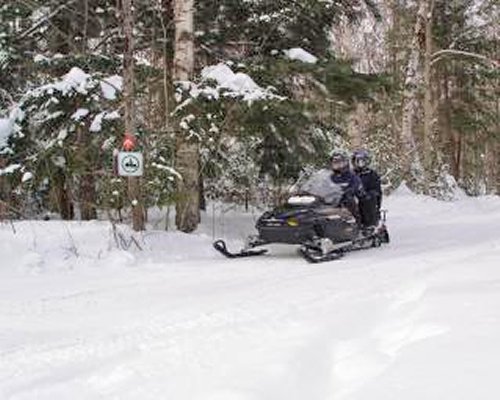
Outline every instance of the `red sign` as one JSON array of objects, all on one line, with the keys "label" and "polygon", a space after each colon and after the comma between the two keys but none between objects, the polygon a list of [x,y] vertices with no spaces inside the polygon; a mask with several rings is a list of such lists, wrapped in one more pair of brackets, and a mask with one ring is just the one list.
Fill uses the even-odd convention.
[{"label": "red sign", "polygon": [[122,145],[123,150],[128,151],[133,151],[136,145],[136,140],[135,136],[129,133],[125,133],[124,139]]}]

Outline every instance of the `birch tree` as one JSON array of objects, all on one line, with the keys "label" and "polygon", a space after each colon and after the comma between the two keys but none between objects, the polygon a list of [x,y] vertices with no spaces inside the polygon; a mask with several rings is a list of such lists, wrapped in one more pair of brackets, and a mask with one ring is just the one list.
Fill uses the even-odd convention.
[{"label": "birch tree", "polygon": [[[199,144],[196,137],[189,137],[187,132],[177,130],[176,137],[175,167],[182,177],[178,181],[178,186],[176,204],[176,225],[179,230],[185,232],[193,232],[200,221],[199,202]],[[194,61],[193,24],[194,0],[175,0],[174,5],[175,38],[174,51],[174,58],[173,81],[190,81],[193,75]]]},{"label": "birch tree", "polygon": [[403,169],[405,177],[414,185],[421,185],[425,181],[423,169],[413,127],[414,118],[418,104],[417,96],[420,82],[422,77],[421,70],[421,51],[423,46],[425,46],[425,36],[428,5],[428,0],[419,0],[418,7],[409,56],[406,68],[405,79],[402,103],[402,123],[401,127],[400,138],[403,149]]}]

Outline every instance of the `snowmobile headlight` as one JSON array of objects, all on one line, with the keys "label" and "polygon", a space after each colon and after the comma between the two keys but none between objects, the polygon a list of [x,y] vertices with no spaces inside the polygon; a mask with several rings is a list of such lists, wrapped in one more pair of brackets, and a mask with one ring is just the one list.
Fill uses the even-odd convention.
[{"label": "snowmobile headlight", "polygon": [[291,196],[288,200],[288,204],[300,206],[309,205],[315,202],[316,198],[314,196],[304,195],[298,195],[294,196]]},{"label": "snowmobile headlight", "polygon": [[297,218],[293,217],[291,217],[287,219],[286,222],[288,226],[295,227],[299,225]]}]

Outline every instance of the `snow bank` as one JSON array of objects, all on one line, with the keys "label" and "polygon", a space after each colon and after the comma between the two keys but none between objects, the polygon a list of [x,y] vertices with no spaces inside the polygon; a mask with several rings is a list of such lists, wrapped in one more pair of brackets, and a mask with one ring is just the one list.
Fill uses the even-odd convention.
[{"label": "snow bank", "polygon": [[[21,268],[40,272],[64,269],[102,264],[102,261],[107,259],[119,250],[119,245],[115,243],[110,224],[102,222],[89,222],[85,223],[56,221],[14,221],[10,224],[0,224],[0,243],[9,243],[8,252],[27,256],[23,258],[6,258],[8,261],[7,265],[3,265],[2,273],[9,269],[15,270]],[[123,237],[131,237],[131,231],[125,227],[121,227],[119,231],[123,232]],[[7,247],[1,250],[7,251]]]},{"label": "snow bank", "polygon": [[[30,269],[49,272],[54,270],[63,269],[98,267],[103,267],[111,264],[124,266],[137,264],[136,256],[139,254],[146,257],[173,261],[193,257],[197,259],[207,256],[214,255],[211,249],[210,240],[206,235],[189,235],[178,232],[150,231],[140,234],[134,233],[127,225],[118,225],[115,232],[110,222],[98,221],[83,222],[71,221],[11,221],[13,222],[0,224],[0,241],[5,247],[0,248],[0,259],[9,260],[7,264],[2,264],[1,273],[9,270]],[[28,254],[27,258],[13,258],[8,254]],[[121,262],[128,259],[125,265]]]},{"label": "snow bank", "polygon": [[392,214],[401,215],[405,217],[412,218],[420,216],[439,215],[438,221],[442,223],[449,223],[451,219],[458,219],[462,220],[470,217],[467,215],[477,215],[480,217],[494,213],[500,212],[500,198],[497,196],[487,196],[471,197],[464,194],[462,190],[457,191],[452,201],[442,201],[432,197],[414,193],[403,183],[394,191],[384,199],[382,208],[386,208],[389,213],[389,219]]},{"label": "snow bank", "polygon": [[402,182],[397,189],[392,192],[391,195],[393,197],[414,197],[415,195],[407,185],[406,182]]}]

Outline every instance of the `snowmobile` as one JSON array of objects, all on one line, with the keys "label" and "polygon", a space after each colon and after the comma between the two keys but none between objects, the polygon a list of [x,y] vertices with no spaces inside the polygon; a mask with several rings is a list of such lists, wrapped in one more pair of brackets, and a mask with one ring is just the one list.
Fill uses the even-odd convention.
[{"label": "snowmobile", "polygon": [[343,192],[342,187],[332,182],[329,170],[324,169],[313,174],[302,183],[299,181],[295,186],[295,193],[289,196],[286,202],[270,211],[265,212],[256,222],[256,227],[258,234],[249,236],[243,249],[237,253],[229,251],[224,240],[218,240],[213,243],[214,248],[226,257],[231,258],[258,256],[266,253],[268,249],[255,249],[259,247],[276,243],[298,245],[300,254],[309,262],[316,263],[338,259],[348,252],[355,250],[377,247],[384,243],[389,243],[389,234],[385,224],[386,220],[386,212],[382,211],[379,225],[370,229],[361,227],[348,209],[339,205]]}]

